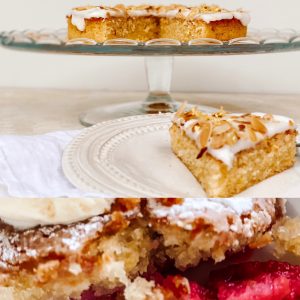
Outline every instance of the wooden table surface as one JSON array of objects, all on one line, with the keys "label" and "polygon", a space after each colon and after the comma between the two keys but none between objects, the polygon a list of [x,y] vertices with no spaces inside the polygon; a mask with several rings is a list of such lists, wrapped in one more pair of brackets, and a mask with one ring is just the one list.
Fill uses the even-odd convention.
[{"label": "wooden table surface", "polygon": [[[0,88],[0,134],[39,134],[52,131],[78,129],[83,127],[79,123],[78,118],[79,114],[91,108],[107,104],[118,103],[141,100],[146,97],[146,93],[136,92],[113,92],[70,90],[40,89],[6,88]],[[181,101],[186,100],[191,103],[196,103],[216,107],[222,106],[229,111],[252,112],[257,111],[269,113],[285,115],[294,118],[296,122],[300,123],[300,95],[278,95],[244,94],[223,94],[201,93],[172,93],[175,99]]]}]

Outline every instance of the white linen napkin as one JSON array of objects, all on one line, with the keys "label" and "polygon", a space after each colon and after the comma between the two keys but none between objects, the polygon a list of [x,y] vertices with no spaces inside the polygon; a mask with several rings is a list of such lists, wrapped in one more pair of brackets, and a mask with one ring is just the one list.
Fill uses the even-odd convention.
[{"label": "white linen napkin", "polygon": [[61,163],[63,151],[67,145],[80,131],[76,130],[77,131],[55,132],[42,135],[30,136],[22,136],[10,135],[0,136],[0,184],[2,191],[0,188],[0,196],[23,197],[33,198],[48,197],[74,197],[105,196],[88,193],[79,190],[70,183],[64,175]]}]

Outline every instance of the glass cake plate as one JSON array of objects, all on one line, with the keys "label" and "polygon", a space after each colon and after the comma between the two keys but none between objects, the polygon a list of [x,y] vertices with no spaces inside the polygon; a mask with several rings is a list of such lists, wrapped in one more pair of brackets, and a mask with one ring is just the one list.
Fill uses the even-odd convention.
[{"label": "glass cake plate", "polygon": [[[109,40],[103,43],[99,43],[90,39],[81,39],[67,40],[67,33],[65,29],[55,30],[50,30],[46,29],[40,30],[13,31],[0,33],[0,41],[3,46],[9,49],[49,53],[80,55],[119,56],[144,56],[149,89],[149,93],[146,99],[142,102],[130,102],[125,104],[113,105],[96,108],[81,114],[80,119],[81,123],[86,126],[93,125],[101,121],[132,115],[147,114],[151,114],[161,112],[173,112],[178,108],[178,104],[172,97],[170,93],[174,56],[199,56],[255,54],[288,52],[300,50],[300,32],[292,29],[277,30],[272,28],[260,30],[250,29],[247,37],[234,39],[227,42],[223,42],[219,40],[203,38],[183,43],[177,40],[171,39],[156,39],[145,42],[139,42],[134,40],[122,39]],[[215,108],[199,106],[200,109],[206,112],[212,112]]]}]

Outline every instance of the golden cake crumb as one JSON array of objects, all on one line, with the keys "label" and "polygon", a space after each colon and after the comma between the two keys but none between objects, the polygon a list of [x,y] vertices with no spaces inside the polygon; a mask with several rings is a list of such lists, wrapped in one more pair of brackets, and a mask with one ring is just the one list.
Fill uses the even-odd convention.
[{"label": "golden cake crumb", "polygon": [[287,217],[278,224],[273,228],[273,234],[275,250],[275,254],[279,257],[285,254],[286,252],[291,253],[297,256],[300,256],[300,218],[289,218]]}]

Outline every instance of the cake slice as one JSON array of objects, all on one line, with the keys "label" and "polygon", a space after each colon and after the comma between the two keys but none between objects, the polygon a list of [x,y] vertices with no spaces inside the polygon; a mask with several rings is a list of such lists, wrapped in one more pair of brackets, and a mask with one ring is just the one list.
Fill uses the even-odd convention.
[{"label": "cake slice", "polygon": [[151,8],[147,6],[127,7],[119,5],[114,7],[94,6],[81,7],[73,9],[70,15],[67,17],[68,21],[68,39],[85,38],[94,40],[98,42],[103,42],[110,39],[123,38],[141,41],[147,41],[158,37],[158,19],[154,16],[146,11]]},{"label": "cake slice", "polygon": [[210,38],[223,41],[227,41],[235,38],[244,37],[247,35],[247,26],[250,22],[250,18],[249,14],[241,10],[235,11],[230,11],[214,5],[213,6],[203,5],[195,7],[188,7],[176,5],[171,5],[169,6],[163,6],[158,9],[158,14],[160,17],[160,38],[170,38],[179,40],[183,42],[187,42],[193,40],[203,38]]},{"label": "cake slice", "polygon": [[[273,233],[275,250],[278,257],[282,257],[285,253],[291,253],[300,258],[300,218],[299,216],[296,218],[292,218],[286,217],[273,228]],[[297,202],[300,199],[296,199]]]},{"label": "cake slice", "polygon": [[184,270],[196,266],[202,261],[212,259],[216,262],[221,262],[230,254],[237,253],[247,248],[254,249],[262,248],[272,242],[272,234],[271,230],[274,224],[281,220],[285,213],[285,201],[281,199],[271,198],[263,198],[259,199],[251,198],[230,198],[226,199],[192,198],[179,199],[166,198],[164,199],[147,199],[147,213],[152,230],[153,230],[162,236],[162,251],[166,257],[173,260],[177,269]]},{"label": "cake slice", "polygon": [[175,115],[170,131],[172,150],[198,180],[209,197],[231,197],[260,182],[293,166],[295,162],[296,150],[296,139],[297,133],[294,121],[286,117],[261,113],[231,114],[222,110],[213,114],[205,114],[195,109],[185,112],[182,106]]},{"label": "cake slice", "polygon": [[224,41],[232,39],[246,36],[247,32],[247,26],[250,21],[249,13],[240,10],[231,11],[215,6],[211,6],[203,5],[195,7],[189,7],[181,5],[155,6],[146,5],[132,6],[117,5],[113,7],[101,6],[90,6],[74,8],[67,17],[68,23],[68,39],[86,38],[92,39],[98,42],[103,42],[110,39],[123,38],[141,41],[146,41],[158,38],[166,38],[175,39],[185,42],[195,39],[204,38],[212,38]]},{"label": "cake slice", "polygon": [[[151,252],[155,244],[151,239],[146,225],[140,216],[139,200],[133,199],[121,200],[97,199],[93,200],[83,199],[79,202],[71,199],[62,200],[58,199],[49,200],[43,199],[22,199],[24,203],[22,208],[36,207],[37,208],[23,213],[14,214],[5,207],[4,203],[0,201],[0,213],[2,221],[0,223],[0,290],[1,300],[18,300],[81,299],[81,294],[92,286],[98,296],[113,293],[130,283],[131,279],[146,273],[149,265]],[[63,221],[58,217],[64,215],[64,220],[68,219],[73,206],[81,209],[75,215],[82,217],[89,207],[94,209],[94,216],[70,223],[66,224],[39,225],[32,227],[37,219],[36,216],[43,215],[45,220],[55,219],[54,223]],[[96,215],[101,202],[112,203],[112,207]],[[65,202],[63,207],[69,206],[67,211],[57,211],[53,208],[60,206],[60,201]],[[86,205],[86,201],[95,201],[93,205]],[[24,220],[31,221],[24,224]],[[9,202],[15,202],[11,198]]]}]

